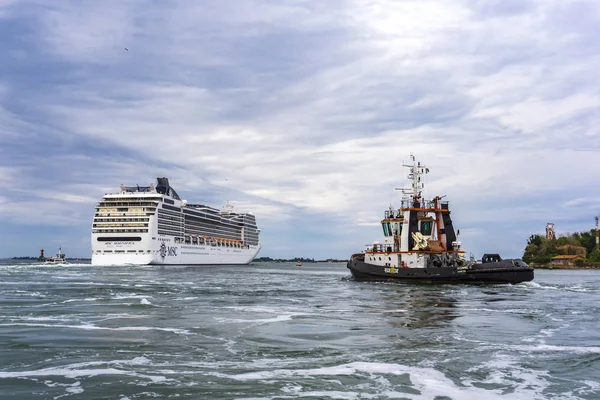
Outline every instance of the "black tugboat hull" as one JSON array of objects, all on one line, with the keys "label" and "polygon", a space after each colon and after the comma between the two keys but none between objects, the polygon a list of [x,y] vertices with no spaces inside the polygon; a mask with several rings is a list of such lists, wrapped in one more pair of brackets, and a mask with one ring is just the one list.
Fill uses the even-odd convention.
[{"label": "black tugboat hull", "polygon": [[462,270],[452,267],[426,268],[390,268],[366,263],[353,257],[347,265],[355,279],[362,281],[395,281],[411,283],[463,283],[486,284],[514,284],[534,280],[534,269],[523,262],[513,265],[511,260],[506,260],[499,262],[480,264],[476,264],[467,270]]}]

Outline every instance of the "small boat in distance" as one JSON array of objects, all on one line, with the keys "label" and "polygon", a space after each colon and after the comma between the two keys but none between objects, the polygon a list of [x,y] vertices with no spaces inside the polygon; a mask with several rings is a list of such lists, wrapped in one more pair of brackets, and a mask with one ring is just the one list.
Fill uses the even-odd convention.
[{"label": "small boat in distance", "polygon": [[[49,257],[44,259],[44,260],[46,264],[63,264],[67,263],[66,256],[62,251],[61,247],[59,247],[59,250],[55,257]],[[43,250],[42,252],[42,258],[43,256]]]},{"label": "small boat in distance", "polygon": [[302,266],[302,264],[300,260],[297,260],[296,265],[297,266]]},{"label": "small boat in distance", "polygon": [[503,259],[497,254],[485,254],[479,263],[472,256],[470,260],[465,260],[461,244],[457,239],[459,231],[455,232],[447,201],[442,201],[443,196],[437,196],[430,200],[426,200],[422,197],[423,183],[423,175],[429,172],[429,168],[416,161],[411,153],[412,164],[402,166],[409,168],[408,178],[412,181],[412,187],[408,189],[400,189],[404,194],[400,209],[395,209],[390,205],[389,210],[384,212],[384,218],[381,222],[385,238],[383,244],[377,241],[370,245],[361,253],[353,254],[347,264],[355,280],[367,280],[436,283],[516,283],[534,280],[534,269],[519,259]]}]

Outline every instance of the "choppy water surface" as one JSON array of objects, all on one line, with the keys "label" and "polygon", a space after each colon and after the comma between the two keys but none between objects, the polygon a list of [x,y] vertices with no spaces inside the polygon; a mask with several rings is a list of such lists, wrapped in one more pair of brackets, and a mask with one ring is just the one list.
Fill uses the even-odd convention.
[{"label": "choppy water surface", "polygon": [[133,399],[166,398],[219,399],[478,399],[600,399],[600,271],[536,271],[536,282],[511,286],[425,286],[354,282],[343,264],[318,264],[299,267],[288,264],[256,264],[241,267],[121,267],[0,265],[0,399]]}]

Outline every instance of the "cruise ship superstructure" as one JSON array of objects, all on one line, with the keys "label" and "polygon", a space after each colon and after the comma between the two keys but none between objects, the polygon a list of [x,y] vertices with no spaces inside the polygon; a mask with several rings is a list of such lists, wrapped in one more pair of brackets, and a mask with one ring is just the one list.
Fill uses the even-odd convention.
[{"label": "cruise ship superstructure", "polygon": [[120,192],[115,194],[106,194],[96,207],[91,236],[93,265],[152,264],[191,265],[248,264],[253,260],[260,250],[259,237],[260,231],[257,227],[254,214],[248,213],[236,213],[228,201],[223,210],[200,204],[193,204],[181,199],[174,189],[170,186],[167,178],[157,178],[157,184],[143,187],[137,186],[132,187],[121,185]]}]

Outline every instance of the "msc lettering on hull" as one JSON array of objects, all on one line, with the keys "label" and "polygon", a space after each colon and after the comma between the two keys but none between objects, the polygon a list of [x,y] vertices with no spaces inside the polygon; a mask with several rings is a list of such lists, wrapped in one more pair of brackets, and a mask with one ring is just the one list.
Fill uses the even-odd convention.
[{"label": "msc lettering on hull", "polygon": [[177,255],[177,247],[172,246],[168,246],[168,247],[163,243],[162,242],[159,252],[160,255],[162,260],[163,260],[168,256],[176,257]]}]

